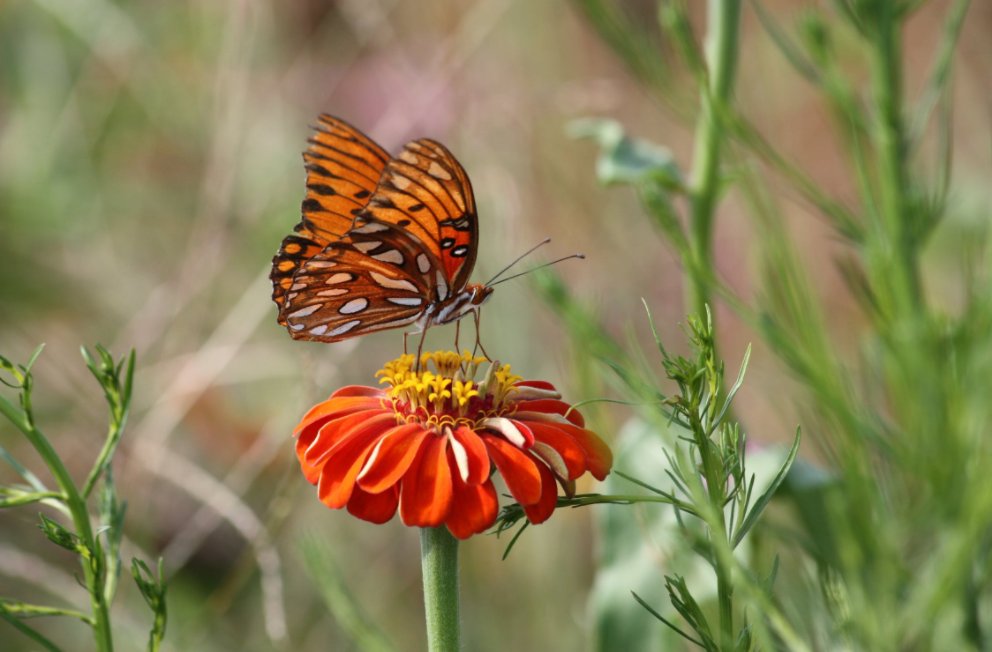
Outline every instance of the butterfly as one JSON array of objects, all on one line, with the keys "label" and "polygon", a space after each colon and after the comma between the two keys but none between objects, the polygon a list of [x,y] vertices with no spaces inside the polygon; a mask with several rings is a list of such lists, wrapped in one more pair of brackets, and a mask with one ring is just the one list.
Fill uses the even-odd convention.
[{"label": "butterfly", "polygon": [[467,174],[449,150],[434,140],[423,138],[409,142],[394,158],[359,130],[337,117],[321,114],[304,155],[307,194],[302,203],[302,219],[281,246],[272,264],[273,299],[279,308],[278,319],[294,339],[334,342],[386,329],[413,326],[418,330],[453,322],[477,310],[494,291],[490,285],[468,283],[478,252],[478,222],[471,184]]}]

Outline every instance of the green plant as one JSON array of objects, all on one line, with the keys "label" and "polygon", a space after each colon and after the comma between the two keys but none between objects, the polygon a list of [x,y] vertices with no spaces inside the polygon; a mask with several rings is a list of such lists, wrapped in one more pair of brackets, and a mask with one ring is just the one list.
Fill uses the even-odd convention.
[{"label": "green plant", "polygon": [[[18,405],[0,395],[0,413],[26,438],[48,470],[57,488],[53,489],[0,446],[0,456],[22,477],[26,484],[0,487],[0,507],[15,507],[38,504],[51,508],[70,522],[68,526],[41,513],[39,527],[49,541],[75,554],[82,569],[82,582],[91,598],[89,613],[70,608],[30,604],[5,596],[0,598],[0,616],[47,651],[60,648],[25,620],[40,616],[71,616],[91,627],[97,650],[108,652],[113,649],[110,606],[116,593],[121,566],[120,555],[125,506],[118,498],[114,483],[111,463],[126,424],[131,398],[135,358],[133,353],[117,362],[106,349],[96,346],[96,359],[84,348],[82,353],[87,366],[102,388],[110,411],[109,427],[104,443],[82,485],[77,484],[49,440],[37,426],[32,406],[33,380],[31,369],[41,352],[40,346],[25,365],[16,365],[0,355],[0,367],[13,381],[2,381],[18,393]],[[148,650],[158,650],[166,625],[166,591],[161,560],[156,573],[139,559],[133,559],[131,571],[137,586],[153,613],[154,620],[148,643]],[[96,517],[89,512],[91,501],[96,503]]]},{"label": "green plant", "polygon": [[[793,69],[821,95],[848,163],[856,200],[832,195],[754,125],[733,94],[733,62],[755,44],[742,45],[739,1],[715,0],[708,2],[705,52],[696,44],[684,2],[659,2],[661,40],[679,53],[700,98],[696,114],[694,155],[687,181],[665,148],[626,136],[618,124],[603,120],[578,124],[579,134],[594,136],[603,148],[598,168],[602,181],[636,187],[645,210],[685,265],[688,306],[716,297],[725,300],[792,372],[799,388],[805,429],[825,469],[798,462],[782,485],[799,509],[768,530],[790,571],[776,586],[789,626],[813,646],[865,649],[985,649],[990,641],[992,494],[985,477],[990,466],[988,385],[992,375],[989,329],[992,291],[986,271],[987,217],[969,219],[964,204],[951,201],[951,87],[953,56],[969,1],[951,2],[929,76],[917,98],[907,97],[905,43],[906,22],[927,3],[893,0],[853,0],[806,7],[789,19],[750,3],[770,42]],[[792,241],[780,206],[783,189],[798,195],[831,226],[844,249],[835,259],[848,293],[861,309],[860,348],[851,355],[841,355],[805,266],[805,253]],[[718,227],[720,202],[728,197],[746,208],[760,233],[761,289],[754,300],[738,297],[719,277],[712,260],[712,235]],[[948,237],[963,254],[954,284],[964,290],[953,304],[935,294],[926,255]],[[624,32],[644,34],[649,28],[628,19],[607,0],[584,0],[579,3],[611,45]],[[608,363],[624,381],[636,376],[636,356],[616,344],[588,346],[589,320],[572,319],[575,338]],[[662,57],[649,38],[630,38],[616,52],[627,61]],[[644,75],[645,65],[630,66],[650,86],[677,100],[688,94],[674,87],[674,75]],[[544,291],[558,306],[569,303],[547,283]]]}]

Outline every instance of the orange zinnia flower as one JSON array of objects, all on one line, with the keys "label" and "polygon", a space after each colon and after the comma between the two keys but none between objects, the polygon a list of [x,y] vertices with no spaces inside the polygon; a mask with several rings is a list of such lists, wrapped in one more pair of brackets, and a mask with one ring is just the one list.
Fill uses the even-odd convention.
[{"label": "orange zinnia flower", "polygon": [[587,471],[600,481],[609,473],[613,458],[608,446],[594,433],[585,429],[582,414],[560,400],[560,393],[548,382],[523,380],[511,373],[509,365],[489,363],[483,379],[476,384],[476,375],[488,359],[441,351],[423,355],[418,369],[414,369],[414,355],[405,355],[386,364],[378,374],[388,389],[360,386],[343,387],[310,410],[295,429],[297,455],[306,478],[318,487],[319,498],[330,508],[346,507],[355,516],[376,523],[387,522],[399,508],[401,520],[408,526],[429,527],[444,525],[461,540],[488,529],[496,519],[499,504],[491,477],[492,465],[501,474],[512,496],[522,505],[530,523],[541,523],[551,516],[558,499],[557,481],[570,496],[576,479]]}]

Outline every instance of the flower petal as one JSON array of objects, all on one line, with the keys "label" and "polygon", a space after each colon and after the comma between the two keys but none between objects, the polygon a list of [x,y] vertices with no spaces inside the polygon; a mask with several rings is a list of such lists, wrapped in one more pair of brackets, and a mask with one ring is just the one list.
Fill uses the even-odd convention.
[{"label": "flower petal", "polygon": [[417,456],[402,479],[400,499],[400,517],[407,526],[434,527],[442,523],[448,514],[452,497],[452,484],[451,471],[446,453],[448,439],[440,436],[431,436],[421,447]]},{"label": "flower petal", "polygon": [[522,505],[528,505],[537,502],[541,497],[542,481],[539,466],[534,459],[504,439],[491,433],[485,432],[482,436],[491,457],[514,498]]},{"label": "flower petal", "polygon": [[407,471],[419,451],[424,439],[429,433],[421,424],[413,423],[398,426],[385,433],[376,445],[357,478],[357,483],[363,490],[373,494],[382,492],[397,483]]},{"label": "flower petal", "polygon": [[557,390],[552,384],[544,381],[534,380],[524,380],[516,383],[514,386],[517,390],[512,396],[516,400],[556,399],[561,398],[561,394]]},{"label": "flower petal", "polygon": [[548,416],[559,416],[569,421],[579,427],[585,427],[584,419],[579,411],[563,401],[551,399],[537,399],[533,400],[523,400],[516,403],[516,415],[521,412],[534,413],[538,413]]},{"label": "flower petal", "polygon": [[[374,410],[364,410],[325,422],[318,430],[310,444],[302,452],[302,461],[314,466],[319,466],[322,462],[340,442],[350,436],[351,431],[378,416],[388,416],[394,425],[395,420],[390,413],[379,409]],[[302,436],[297,442],[297,452],[300,457],[300,448],[304,440]]]},{"label": "flower petal", "polygon": [[298,437],[306,429],[310,427],[318,427],[328,420],[349,414],[359,410],[382,408],[381,399],[372,397],[336,397],[332,397],[312,407],[304,416],[294,430],[293,434]]},{"label": "flower petal", "polygon": [[357,517],[370,522],[378,524],[384,523],[392,519],[397,509],[399,494],[398,489],[394,487],[380,493],[373,494],[365,491],[356,486],[347,504],[347,511]]},{"label": "flower petal", "polygon": [[444,523],[457,539],[466,539],[475,534],[483,532],[495,522],[498,510],[498,501],[497,494],[492,481],[488,480],[480,484],[465,484],[455,475],[451,507]]},{"label": "flower petal", "polygon": [[383,389],[375,387],[356,385],[351,385],[340,388],[331,394],[331,398],[346,397],[358,397],[362,396],[369,397],[385,398],[387,395]]},{"label": "flower petal", "polygon": [[[571,435],[559,426],[539,422],[529,421],[527,425],[533,433],[535,438],[535,444],[531,451],[537,454],[548,463],[556,474],[564,480],[573,479],[582,475],[587,470],[586,451]],[[564,465],[564,470],[557,464],[558,460]]]},{"label": "flower petal", "polygon": [[467,463],[467,473],[463,473],[461,479],[469,484],[480,484],[489,479],[491,467],[489,456],[484,443],[477,433],[467,426],[460,426],[452,432],[453,439],[465,449]]},{"label": "flower petal", "polygon": [[337,444],[321,459],[325,460],[322,467],[318,484],[318,495],[321,501],[333,508],[339,508],[345,505],[351,496],[358,473],[375,443],[395,422],[393,415],[386,413],[371,418],[346,432]]},{"label": "flower petal", "polygon": [[540,498],[538,501],[532,504],[523,506],[524,511],[529,521],[534,524],[538,524],[547,520],[553,513],[557,505],[558,492],[554,476],[548,468],[540,464],[536,464],[541,476],[542,488]]},{"label": "flower petal", "polygon": [[533,443],[533,436],[526,427],[521,428],[519,422],[515,422],[505,417],[491,417],[481,420],[480,425],[484,428],[491,430],[501,435],[508,441],[518,448],[522,449],[529,448]]},{"label": "flower petal", "polygon": [[558,424],[554,427],[572,436],[585,451],[587,469],[597,480],[603,480],[608,474],[612,466],[612,453],[607,444],[592,431],[566,424]]}]

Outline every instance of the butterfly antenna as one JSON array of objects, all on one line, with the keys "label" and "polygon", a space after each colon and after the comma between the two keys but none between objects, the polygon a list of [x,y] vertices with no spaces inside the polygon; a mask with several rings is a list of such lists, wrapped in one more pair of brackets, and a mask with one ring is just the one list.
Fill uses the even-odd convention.
[{"label": "butterfly antenna", "polygon": [[496,274],[487,282],[486,281],[485,286],[490,286],[503,274],[523,259],[541,247],[551,242],[551,238],[550,237],[543,240],[519,256],[509,264],[507,265]]},{"label": "butterfly antenna", "polygon": [[546,267],[550,266],[569,259],[585,259],[585,255],[580,253],[577,253],[562,257],[527,270],[502,279],[486,285],[490,286],[514,279]]}]

